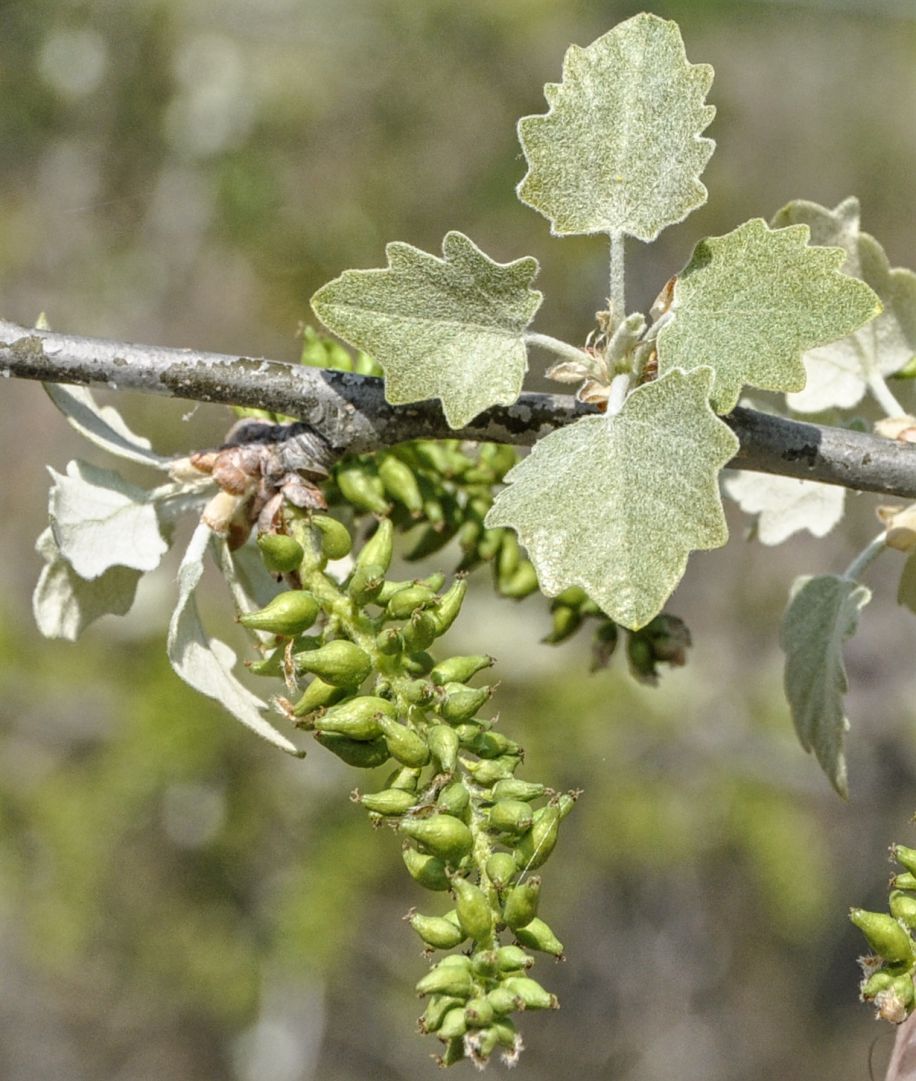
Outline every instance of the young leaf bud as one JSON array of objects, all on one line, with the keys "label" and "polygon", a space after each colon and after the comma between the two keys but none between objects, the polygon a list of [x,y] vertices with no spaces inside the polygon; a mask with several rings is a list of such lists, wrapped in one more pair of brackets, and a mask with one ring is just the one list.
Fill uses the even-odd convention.
[{"label": "young leaf bud", "polygon": [[434,891],[444,891],[449,889],[449,881],[446,872],[446,864],[438,857],[423,853],[407,845],[401,852],[406,866],[412,878],[425,888]]},{"label": "young leaf bud", "polygon": [[425,818],[404,818],[400,824],[400,830],[419,844],[430,854],[438,857],[453,865],[459,863],[473,848],[473,837],[468,827],[458,819],[452,816],[443,814],[435,814]]},{"label": "young leaf bud", "polygon": [[419,516],[423,509],[423,501],[418,484],[412,470],[407,465],[392,454],[386,454],[381,457],[378,469],[383,486],[389,497],[402,504],[415,516]]},{"label": "young leaf bud", "polygon": [[438,724],[430,727],[427,733],[427,739],[430,752],[440,771],[446,773],[453,773],[456,767],[459,744],[459,736],[455,730],[446,725]]},{"label": "young leaf bud", "polygon": [[319,604],[312,594],[305,590],[290,590],[277,595],[262,609],[240,615],[239,622],[246,628],[289,637],[294,637],[304,632],[315,622],[320,610]]},{"label": "young leaf bud", "polygon": [[430,752],[425,740],[418,733],[413,731],[406,726],[382,714],[376,719],[391,754],[396,760],[409,767],[421,767],[428,762]]},{"label": "young leaf bud", "polygon": [[539,983],[527,976],[509,976],[501,985],[523,1003],[526,1009],[557,1009],[559,1004],[556,996],[546,991]]},{"label": "young leaf bud", "polygon": [[456,910],[462,930],[476,941],[485,944],[491,940],[493,933],[494,914],[484,892],[479,888],[457,874],[451,881],[452,891],[456,899]]},{"label": "young leaf bud", "polygon": [[320,731],[315,733],[316,740],[347,764],[353,767],[369,769],[378,767],[389,760],[389,752],[383,740],[357,740],[335,733],[325,733]]},{"label": "young leaf bud", "polygon": [[293,716],[300,718],[304,717],[318,709],[335,704],[347,693],[346,689],[334,686],[316,676],[311,681],[292,710]]},{"label": "young leaf bud", "polygon": [[364,544],[356,557],[356,567],[380,566],[383,576],[387,571],[390,565],[393,553],[393,525],[390,519],[383,518],[379,523],[375,532]]},{"label": "young leaf bud", "polygon": [[355,740],[374,740],[382,737],[382,729],[379,720],[383,717],[391,720],[396,712],[392,702],[372,696],[362,696],[333,707],[317,717],[314,722],[314,727],[321,732],[339,733]]},{"label": "young leaf bud", "polygon": [[537,916],[523,928],[519,928],[514,932],[517,939],[523,946],[561,958],[563,954],[563,946],[546,923]]},{"label": "young leaf bud", "polygon": [[436,806],[437,810],[464,820],[468,808],[470,804],[470,794],[465,786],[461,782],[456,781],[442,789],[437,799]]},{"label": "young leaf bud", "polygon": [[369,656],[356,644],[345,639],[336,639],[315,650],[294,654],[294,661],[298,670],[312,673],[320,677],[326,682],[339,687],[358,687],[366,678],[372,670],[372,662]]},{"label": "young leaf bud", "polygon": [[514,931],[527,926],[537,915],[541,883],[541,879],[536,875],[514,886],[509,890],[504,901],[503,916],[508,927]]},{"label": "young leaf bud", "polygon": [[282,534],[264,533],[257,537],[257,543],[266,569],[274,574],[284,574],[297,569],[304,557],[304,551],[299,543],[292,537]]},{"label": "young leaf bud", "polygon": [[410,924],[424,942],[436,949],[451,949],[457,947],[465,940],[466,936],[463,931],[450,921],[442,917],[424,916],[414,912],[409,919]]},{"label": "young leaf bud", "polygon": [[374,793],[367,793],[359,796],[359,801],[368,811],[385,816],[398,816],[404,814],[414,805],[415,795],[402,789],[391,788]]},{"label": "young leaf bud", "polygon": [[909,935],[893,917],[887,914],[852,908],[849,913],[850,920],[863,932],[872,950],[887,961],[896,962],[911,961],[913,957],[913,944]]},{"label": "young leaf bud", "polygon": [[513,856],[507,852],[496,852],[489,857],[485,866],[485,872],[490,881],[497,890],[502,891],[512,882],[518,872]]},{"label": "young leaf bud", "polygon": [[312,526],[320,531],[321,539],[320,543],[322,553],[328,560],[335,560],[342,559],[350,553],[352,546],[352,539],[346,527],[336,519],[326,515],[313,514],[310,520]]},{"label": "young leaf bud", "polygon": [[384,516],[390,507],[385,499],[383,486],[376,474],[367,472],[361,465],[355,463],[338,470],[336,478],[338,487],[345,500],[358,509]]},{"label": "young leaf bud", "polygon": [[492,666],[495,658],[487,655],[469,655],[467,656],[454,656],[438,663],[430,673],[430,679],[438,686],[443,686],[449,683],[465,683],[478,672]]},{"label": "young leaf bud", "polygon": [[488,822],[489,829],[493,831],[519,835],[524,833],[532,827],[534,813],[529,803],[518,800],[500,800],[493,804],[489,811]]}]

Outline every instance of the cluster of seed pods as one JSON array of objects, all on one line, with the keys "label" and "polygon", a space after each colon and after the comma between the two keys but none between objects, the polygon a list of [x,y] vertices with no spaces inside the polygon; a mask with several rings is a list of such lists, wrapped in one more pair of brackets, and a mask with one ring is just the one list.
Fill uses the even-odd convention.
[{"label": "cluster of seed pods", "polygon": [[445,1044],[438,1061],[446,1066],[466,1058],[481,1066],[497,1051],[514,1063],[523,1045],[513,1017],[520,1011],[557,1007],[557,998],[528,974],[536,952],[561,958],[563,947],[539,912],[541,868],[555,848],[560,823],[573,806],[578,793],[559,793],[516,776],[524,758],[522,748],[480,715],[494,689],[472,681],[494,663],[488,655],[452,656],[436,661],[429,650],[458,617],[468,586],[460,575],[446,589],[443,575],[408,581],[388,578],[395,530],[390,517],[382,518],[340,581],[326,566],[351,554],[351,532],[334,517],[287,508],[274,531],[257,539],[266,566],[291,586],[262,609],[242,615],[239,622],[260,636],[264,657],[250,665],[252,672],[284,678],[290,697],[276,700],[294,725],[313,733],[318,743],[351,766],[368,771],[387,766],[387,778],[351,795],[377,826],[393,828],[401,839],[404,865],[415,882],[440,898],[438,913],[411,910],[406,918],[423,943],[428,957],[451,950],[417,982],[416,992],[429,1000],[418,1024]]}]

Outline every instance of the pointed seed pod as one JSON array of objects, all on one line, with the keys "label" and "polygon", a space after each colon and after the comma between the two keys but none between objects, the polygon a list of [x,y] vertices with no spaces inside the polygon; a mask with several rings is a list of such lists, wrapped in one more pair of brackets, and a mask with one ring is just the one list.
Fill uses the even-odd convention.
[{"label": "pointed seed pod", "polygon": [[435,618],[429,611],[419,611],[414,613],[408,621],[401,626],[401,633],[406,649],[412,652],[418,652],[426,649],[434,641],[437,634]]},{"label": "pointed seed pod", "polygon": [[454,656],[438,663],[430,673],[430,679],[438,686],[443,686],[448,683],[465,683],[478,672],[491,666],[495,663],[493,657],[486,655],[469,655],[465,656]]},{"label": "pointed seed pod", "polygon": [[459,737],[455,730],[446,725],[437,724],[430,727],[427,732],[427,740],[430,752],[440,771],[446,773],[453,773],[456,767],[459,744]]},{"label": "pointed seed pod", "polygon": [[891,914],[911,929],[916,928],[916,898],[898,890],[893,890],[889,896],[889,909]]},{"label": "pointed seed pod", "polygon": [[466,578],[458,578],[440,598],[434,610],[438,628],[437,636],[441,636],[449,629],[459,613],[468,589]]},{"label": "pointed seed pod", "polygon": [[394,771],[387,780],[385,787],[390,788],[400,789],[407,792],[416,793],[419,781],[421,771],[417,768],[405,767],[402,766]]},{"label": "pointed seed pod", "polygon": [[491,801],[496,802],[503,799],[523,800],[527,802],[538,798],[544,794],[546,790],[545,786],[539,783],[529,782],[514,778],[508,778],[499,781],[494,785],[490,795]]},{"label": "pointed seed pod", "polygon": [[488,828],[493,831],[515,835],[521,835],[531,828],[533,820],[534,813],[530,805],[523,800],[499,800],[491,806],[488,817]]},{"label": "pointed seed pod", "polygon": [[884,913],[878,913],[852,907],[849,913],[850,920],[862,931],[874,952],[888,961],[895,962],[910,961],[913,957],[913,943],[908,934],[892,916]]},{"label": "pointed seed pod", "polygon": [[335,733],[315,732],[315,738],[320,744],[333,753],[348,765],[353,767],[369,769],[378,767],[389,760],[388,750],[383,740],[357,740]]},{"label": "pointed seed pod", "polygon": [[463,1013],[468,1026],[477,1028],[484,1027],[492,1023],[495,1017],[495,1011],[491,1002],[485,997],[476,997],[469,1000]]},{"label": "pointed seed pod", "polygon": [[521,839],[514,853],[517,865],[522,869],[533,870],[543,865],[552,853],[557,841],[561,812],[558,806],[551,804],[537,811],[531,828]]},{"label": "pointed seed pod", "polygon": [[389,507],[384,495],[384,488],[378,477],[357,463],[338,470],[336,477],[337,484],[344,499],[358,509],[380,515],[385,515],[388,511]]},{"label": "pointed seed pod", "polygon": [[490,730],[482,733],[471,743],[467,745],[468,749],[482,758],[494,758],[507,754],[519,755],[523,752],[521,746],[500,732]]},{"label": "pointed seed pod", "polygon": [[578,609],[561,604],[553,606],[551,615],[552,623],[552,628],[549,634],[542,640],[546,643],[551,644],[559,644],[573,636],[581,625],[582,617]]},{"label": "pointed seed pod", "polygon": [[461,723],[453,726],[454,730],[459,738],[460,747],[469,747],[481,732],[489,730],[490,722],[476,719],[474,721]]},{"label": "pointed seed pod", "polygon": [[336,519],[326,515],[312,514],[310,524],[320,531],[320,544],[322,553],[328,560],[335,560],[342,559],[350,553],[352,546],[352,538],[346,527]]},{"label": "pointed seed pod", "polygon": [[451,949],[457,947],[465,940],[466,936],[462,930],[457,927],[450,921],[442,917],[424,916],[418,913],[412,913],[409,919],[410,925],[423,941],[428,945],[436,949]]},{"label": "pointed seed pod", "polygon": [[463,1036],[467,1030],[467,1025],[464,1008],[458,1007],[449,1011],[443,1019],[438,1031],[438,1035],[441,1039],[450,1041]]},{"label": "pointed seed pod", "polygon": [[513,857],[509,852],[495,852],[488,859],[485,866],[485,872],[490,881],[497,890],[504,891],[519,872]]},{"label": "pointed seed pod", "polygon": [[450,1009],[463,1004],[463,1000],[451,996],[439,995],[434,995],[430,999],[425,1011],[419,1019],[418,1024],[421,1032],[426,1033],[435,1032],[440,1026],[445,1015]]},{"label": "pointed seed pod", "polygon": [[261,533],[256,540],[266,569],[274,574],[285,574],[298,568],[304,557],[304,551],[300,544],[292,537],[283,534],[269,533]]},{"label": "pointed seed pod", "polygon": [[891,884],[894,888],[904,890],[916,890],[916,875],[910,872],[904,872],[892,877]]},{"label": "pointed seed pod", "polygon": [[517,939],[523,946],[561,958],[563,954],[563,947],[550,928],[542,919],[536,917],[523,928],[519,928],[514,932]]},{"label": "pointed seed pod", "polygon": [[415,676],[423,676],[428,674],[434,664],[433,658],[427,653],[421,650],[421,651],[408,655],[402,659],[401,664],[406,673]]},{"label": "pointed seed pod", "polygon": [[275,677],[282,676],[283,672],[286,652],[285,646],[279,646],[272,650],[268,655],[257,661],[245,663],[247,669],[252,675]]},{"label": "pointed seed pod", "polygon": [[407,845],[401,852],[406,866],[412,878],[425,888],[434,891],[441,892],[449,889],[449,882],[446,871],[446,864],[436,856],[421,852]]},{"label": "pointed seed pod", "polygon": [[411,704],[423,706],[428,705],[434,698],[436,694],[436,688],[429,680],[415,679],[401,686],[401,693],[404,699]]},{"label": "pointed seed pod", "polygon": [[296,718],[302,718],[318,709],[333,705],[340,701],[347,694],[346,689],[334,686],[315,676],[308,685],[300,698],[293,707],[292,712]]},{"label": "pointed seed pod", "polygon": [[557,1009],[559,1004],[556,996],[548,992],[536,981],[526,976],[512,976],[503,981],[502,986],[523,1003],[526,1009]]},{"label": "pointed seed pod", "polygon": [[314,623],[320,611],[319,604],[312,594],[305,590],[290,590],[275,596],[263,609],[239,615],[239,623],[249,629],[290,637],[301,634]]},{"label": "pointed seed pod", "polygon": [[499,971],[497,953],[494,949],[477,950],[471,957],[471,966],[473,974],[479,978],[489,980],[496,976]]},{"label": "pointed seed pod", "polygon": [[492,759],[476,761],[464,758],[460,759],[462,766],[471,774],[478,785],[485,788],[494,784],[501,779],[511,777],[520,764],[520,757],[511,755],[507,755]]},{"label": "pointed seed pod", "polygon": [[424,818],[406,818],[402,820],[399,827],[402,832],[416,841],[431,855],[437,856],[451,864],[457,864],[465,856],[469,854],[473,846],[473,837],[468,827],[458,819],[449,815],[435,814]]},{"label": "pointed seed pod", "polygon": [[356,557],[356,567],[379,566],[383,575],[387,572],[390,565],[393,553],[393,524],[390,519],[383,518],[374,533],[363,545]]},{"label": "pointed seed pod", "polygon": [[416,768],[425,765],[429,759],[429,749],[423,737],[397,721],[392,719],[388,716],[382,715],[377,718],[377,722],[391,754],[396,760],[407,766]]},{"label": "pointed seed pod", "polygon": [[443,994],[465,1000],[471,995],[473,984],[470,969],[457,965],[440,963],[430,970],[416,985],[416,991],[418,995],[435,994]]},{"label": "pointed seed pod", "polygon": [[314,720],[314,727],[321,732],[331,732],[340,734],[356,740],[374,740],[380,738],[383,733],[378,719],[385,716],[390,720],[397,711],[391,702],[374,696],[360,696],[331,708]]},{"label": "pointed seed pod", "polygon": [[372,670],[372,660],[358,645],[345,639],[336,639],[315,650],[294,654],[294,661],[298,670],[312,673],[320,677],[326,682],[339,687],[358,687],[366,678]]},{"label": "pointed seed pod", "polygon": [[465,1044],[463,1037],[457,1037],[448,1041],[442,1055],[436,1060],[438,1065],[444,1068],[447,1068],[461,1061],[466,1057]]},{"label": "pointed seed pod", "polygon": [[454,691],[446,696],[438,707],[438,711],[444,719],[450,723],[457,724],[470,720],[492,695],[492,688],[488,686],[480,688],[466,688]]},{"label": "pointed seed pod", "polygon": [[416,611],[429,607],[436,599],[436,593],[427,586],[418,584],[411,584],[401,588],[394,593],[387,602],[386,611],[387,617],[393,619],[407,619]]},{"label": "pointed seed pod", "polygon": [[522,559],[521,550],[514,532],[505,528],[502,532],[502,538],[495,568],[496,573],[497,587],[502,580],[509,581],[518,569]]},{"label": "pointed seed pod", "polygon": [[365,563],[361,565],[357,565],[347,584],[347,591],[355,603],[361,607],[376,600],[384,585],[384,570],[380,564]]},{"label": "pointed seed pod", "polygon": [[494,917],[493,912],[484,892],[477,886],[472,884],[468,880],[456,875],[451,880],[452,891],[456,899],[456,910],[461,927],[468,936],[481,943],[486,943],[492,938]]},{"label": "pointed seed pod", "polygon": [[498,985],[488,992],[486,997],[492,1008],[496,1017],[503,1017],[508,1015],[520,1007],[515,995],[509,990],[502,985]]},{"label": "pointed seed pod", "polygon": [[897,844],[891,846],[891,853],[894,859],[898,862],[909,872],[916,875],[916,849]]},{"label": "pointed seed pod", "polygon": [[497,962],[499,970],[503,972],[526,970],[533,965],[534,959],[522,949],[515,945],[507,945],[499,948],[497,952]]},{"label": "pointed seed pod", "polygon": [[367,793],[360,796],[359,801],[368,811],[385,816],[399,816],[405,813],[414,805],[415,797],[413,793],[400,789],[387,789],[374,793]]},{"label": "pointed seed pod", "polygon": [[520,600],[539,589],[539,584],[535,568],[529,560],[523,558],[518,568],[512,576],[504,580],[500,579],[498,583],[499,590],[502,595],[510,598]]},{"label": "pointed seed pod", "polygon": [[470,803],[470,794],[464,784],[459,781],[455,781],[442,789],[437,799],[436,806],[437,810],[464,820]]},{"label": "pointed seed pod", "polygon": [[524,927],[530,923],[537,915],[540,894],[541,880],[538,876],[533,876],[512,887],[506,895],[503,908],[503,917],[508,927],[514,931]]},{"label": "pointed seed pod", "polygon": [[379,476],[386,492],[390,498],[402,504],[415,516],[419,516],[423,508],[423,501],[417,481],[411,468],[392,454],[386,454],[382,456],[378,469]]},{"label": "pointed seed pod", "polygon": [[878,970],[869,977],[863,980],[860,985],[860,999],[864,1001],[870,1001],[880,992],[888,989],[896,978],[892,973],[885,970]]},{"label": "pointed seed pod", "polygon": [[398,628],[390,627],[379,632],[376,638],[376,645],[380,652],[387,656],[394,656],[401,652],[404,648],[404,644]]}]

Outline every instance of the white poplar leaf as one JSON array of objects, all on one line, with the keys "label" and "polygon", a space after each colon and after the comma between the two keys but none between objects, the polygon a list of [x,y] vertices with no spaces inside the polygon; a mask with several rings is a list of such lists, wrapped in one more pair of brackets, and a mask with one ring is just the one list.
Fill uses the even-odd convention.
[{"label": "white poplar leaf", "polygon": [[104,614],[125,615],[133,604],[141,572],[122,566],[112,566],[98,577],[88,580],[79,576],[73,568],[60,554],[51,529],[47,528],[36,541],[36,549],[46,563],[39,577],[32,599],[34,617],[41,633],[48,638],[61,638],[74,641],[90,623]]},{"label": "white poplar leaf", "polygon": [[542,591],[551,596],[574,584],[584,589],[612,619],[634,630],[648,623],[660,610],[684,573],[689,550],[719,547],[728,539],[716,474],[738,451],[738,439],[708,406],[713,372],[702,368],[689,373],[675,371],[632,392],[617,415],[586,417],[539,440],[528,457],[506,474],[507,487],[498,494],[485,522],[490,527],[513,527],[535,567]]},{"label": "white poplar leaf", "polygon": [[459,429],[493,404],[511,404],[517,399],[528,364],[524,333],[541,303],[542,295],[529,287],[539,268],[531,256],[506,264],[495,263],[461,233],[449,232],[443,240],[443,259],[399,241],[386,246],[387,269],[349,270],[317,291],[311,305],[322,322],[341,338],[372,356],[384,369],[386,399],[396,405],[439,397],[449,426]]},{"label": "white poplar leaf", "polygon": [[774,218],[773,225],[805,224],[810,228],[812,244],[841,247],[847,255],[841,269],[847,274],[864,281],[873,289],[883,305],[884,311],[865,326],[850,335],[832,343],[806,352],[803,359],[807,374],[805,389],[787,396],[789,407],[797,412],[808,413],[855,406],[865,394],[869,378],[874,375],[889,376],[902,369],[916,355],[916,274],[905,268],[891,268],[882,246],[873,237],[859,230],[859,201],[849,197],[832,210],[815,203],[800,200],[788,204]]},{"label": "white poplar leaf", "polygon": [[238,681],[232,673],[236,660],[233,650],[220,640],[210,638],[201,624],[194,594],[203,572],[203,559],[214,535],[202,522],[195,530],[178,572],[179,598],[170,622],[168,638],[168,656],[174,670],[182,679],[199,692],[218,701],[239,720],[263,738],[285,751],[298,757],[305,756],[303,752],[265,720],[261,712],[269,707]]},{"label": "white poplar leaf", "polygon": [[757,516],[757,538],[766,546],[778,545],[795,533],[806,530],[818,538],[827,535],[842,518],[844,511],[845,489],[840,486],[823,484],[815,481],[747,471],[739,471],[723,479],[723,490],[746,513]]},{"label": "white poplar leaf", "polygon": [[845,257],[842,249],[807,247],[808,228],[802,224],[772,231],[762,219],[752,219],[724,236],[705,239],[698,244],[688,265],[676,279],[668,320],[657,336],[659,371],[711,366],[716,374],[712,403],[718,413],[728,413],[736,405],[744,384],[769,390],[796,391],[803,389],[806,374],[801,358],[803,351],[846,335],[882,311],[879,300],[867,285],[840,272]]},{"label": "white poplar leaf", "polygon": [[587,47],[571,46],[564,59],[562,82],[544,86],[549,112],[520,119],[518,135],[530,169],[517,188],[520,199],[549,219],[553,235],[623,233],[652,242],[664,227],[680,221],[707,200],[707,188],[698,180],[715,147],[714,141],[700,136],[715,116],[715,107],[703,103],[714,76],[710,65],[689,65],[677,24],[643,12],[621,23]]},{"label": "white poplar leaf", "polygon": [[95,579],[113,566],[123,566],[146,572],[155,568],[168,547],[161,534],[155,506],[149,501],[145,490],[127,482],[116,473],[78,460],[68,463],[65,476],[48,467],[54,482],[49,494],[49,513],[52,529],[63,558],[69,562],[80,578]]},{"label": "white poplar leaf", "polygon": [[870,590],[849,578],[832,575],[815,576],[801,576],[793,583],[781,630],[780,643],[786,657],[784,684],[795,728],[804,749],[813,752],[834,788],[845,799],[848,794],[847,770],[843,747],[844,737],[850,726],[844,711],[843,697],[848,687],[842,652],[843,644],[855,632],[859,612],[871,598]]},{"label": "white poplar leaf", "polygon": [[111,406],[99,406],[87,388],[58,384],[44,383],[44,388],[51,400],[64,415],[73,428],[96,445],[122,458],[165,471],[169,469],[172,460],[152,452],[149,441],[133,432],[124,421],[117,409]]}]

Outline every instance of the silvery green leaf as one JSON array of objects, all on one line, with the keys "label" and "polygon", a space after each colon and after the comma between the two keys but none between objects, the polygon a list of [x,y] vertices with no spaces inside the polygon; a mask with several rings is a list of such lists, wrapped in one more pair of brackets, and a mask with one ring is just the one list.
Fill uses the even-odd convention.
[{"label": "silvery green leaf", "polygon": [[485,522],[489,527],[506,526],[515,529],[536,569],[542,591],[551,596],[574,584],[583,588],[614,621],[636,630],[658,613],[684,573],[689,550],[720,547],[728,536],[717,484],[717,472],[738,451],[737,437],[713,414],[708,401],[713,372],[702,369],[687,373],[675,371],[632,392],[617,415],[586,417],[539,440],[528,457],[507,474],[508,486],[498,494]]},{"label": "silvery green leaf", "polygon": [[218,701],[239,720],[269,742],[293,755],[301,757],[305,754],[261,716],[267,705],[240,683],[232,674],[236,659],[234,652],[223,642],[210,638],[201,624],[194,594],[203,572],[203,558],[214,534],[202,523],[195,530],[178,572],[179,598],[171,619],[168,637],[168,656],[173,668],[182,679],[199,692]]},{"label": "silvery green leaf", "polygon": [[125,615],[132,605],[142,572],[121,566],[112,566],[98,577],[88,580],[80,577],[61,555],[50,527],[37,538],[36,549],[46,562],[33,594],[33,613],[40,632],[47,637],[75,640],[90,623],[103,614]]},{"label": "silvery green leaf", "polygon": [[897,603],[906,607],[916,614],[916,552],[910,552],[907,557],[902,570],[897,593]]},{"label": "silvery green leaf", "polygon": [[811,232],[811,242],[820,245],[841,247],[847,255],[842,269],[846,274],[864,281],[874,290],[884,307],[883,312],[864,327],[837,341],[808,351],[803,358],[808,377],[804,390],[788,395],[788,406],[798,412],[819,412],[833,407],[850,408],[862,400],[870,377],[891,375],[903,369],[916,355],[916,274],[907,269],[892,269],[881,245],[870,235],[859,230],[859,202],[849,197],[832,210],[812,202],[798,201],[788,204],[774,218],[773,225],[806,224]]},{"label": "silvery green leaf", "polygon": [[165,471],[169,468],[170,460],[153,452],[148,440],[134,433],[126,424],[118,411],[113,406],[99,406],[87,388],[46,383],[43,387],[53,402],[74,428],[93,443],[122,458]]},{"label": "silvery green leaf", "polygon": [[529,288],[538,270],[537,261],[529,256],[504,265],[494,262],[461,233],[449,232],[444,239],[442,259],[400,242],[387,245],[388,268],[369,270],[349,270],[317,291],[312,300],[313,309],[324,324],[345,340],[370,354],[385,371],[387,399],[395,405],[439,397],[448,423],[457,429],[494,404],[512,404],[518,397],[528,362],[523,334],[541,303],[541,294]]},{"label": "silvery green leaf", "polygon": [[125,481],[117,473],[79,461],[71,461],[64,476],[48,468],[54,482],[49,494],[49,513],[53,532],[63,558],[68,561],[79,576],[88,579],[96,578],[113,566],[130,567],[142,571],[154,570],[168,547],[161,535],[155,506],[147,500],[147,491]]},{"label": "silvery green leaf", "polygon": [[723,489],[728,496],[737,502],[745,513],[757,515],[757,537],[764,545],[778,545],[797,532],[806,530],[817,537],[824,537],[841,519],[844,512],[845,489],[839,486],[775,475],[746,471],[733,473],[723,480]]},{"label": "silvery green leaf", "polygon": [[843,748],[844,737],[850,726],[842,705],[847,683],[842,654],[843,643],[855,632],[859,612],[871,598],[871,592],[853,579],[832,575],[798,577],[793,584],[781,631],[781,646],[786,655],[784,682],[794,724],[803,749],[813,752],[837,792],[845,798],[848,794],[847,771]]},{"label": "silvery green leaf", "polygon": [[571,46],[564,57],[563,82],[544,86],[549,112],[520,119],[518,126],[519,138],[530,169],[517,188],[520,199],[549,219],[554,235],[620,233],[651,242],[664,227],[680,221],[706,201],[707,192],[699,177],[715,147],[712,139],[700,137],[715,115],[715,107],[703,103],[714,76],[710,65],[689,65],[677,24],[643,12],[617,26],[587,47]]},{"label": "silvery green leaf", "polygon": [[849,334],[881,311],[880,301],[867,285],[840,272],[845,257],[842,249],[807,247],[808,228],[802,224],[772,231],[762,219],[752,219],[725,236],[701,240],[685,270],[677,277],[667,323],[657,337],[659,371],[709,365],[716,373],[712,404],[719,414],[733,409],[745,384],[769,390],[800,391],[807,376],[801,358],[803,351]]}]

